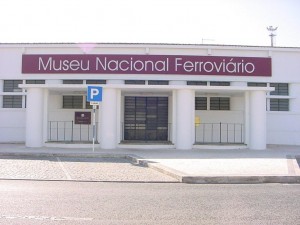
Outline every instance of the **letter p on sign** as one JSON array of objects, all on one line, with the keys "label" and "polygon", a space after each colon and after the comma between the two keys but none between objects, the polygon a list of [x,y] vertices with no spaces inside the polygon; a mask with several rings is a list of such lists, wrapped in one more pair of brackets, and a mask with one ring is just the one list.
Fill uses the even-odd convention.
[{"label": "letter p on sign", "polygon": [[87,93],[87,101],[89,102],[93,101],[94,102],[101,102],[102,100],[102,87],[96,86],[88,86]]}]

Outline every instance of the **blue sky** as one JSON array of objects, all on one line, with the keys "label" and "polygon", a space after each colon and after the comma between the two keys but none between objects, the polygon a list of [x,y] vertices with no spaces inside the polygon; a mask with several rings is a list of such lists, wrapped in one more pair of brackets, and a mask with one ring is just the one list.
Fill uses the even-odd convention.
[{"label": "blue sky", "polygon": [[271,25],[277,28],[276,46],[300,47],[300,0],[294,0],[25,0],[0,0],[0,43],[31,42],[99,42],[136,43],[155,43],[212,44],[249,45],[267,46],[271,44],[266,27]]}]

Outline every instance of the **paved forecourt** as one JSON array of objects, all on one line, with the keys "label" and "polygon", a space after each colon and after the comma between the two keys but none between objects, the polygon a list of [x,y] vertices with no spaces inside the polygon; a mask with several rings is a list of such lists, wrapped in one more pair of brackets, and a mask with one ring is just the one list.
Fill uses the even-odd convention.
[{"label": "paved forecourt", "polygon": [[105,181],[161,182],[207,183],[300,183],[300,146],[268,146],[268,150],[231,149],[223,150],[201,149],[182,150],[166,149],[141,149],[137,148],[105,150],[96,148],[94,153],[91,149],[75,148],[27,148],[21,144],[0,144],[0,178],[5,179],[27,179],[72,180]]},{"label": "paved forecourt", "polygon": [[121,157],[90,157],[86,158],[80,157],[28,156],[0,156],[0,179],[13,179],[46,180],[58,180],[81,181],[88,181],[125,182],[178,182],[176,179],[159,172],[132,162],[130,159]]}]

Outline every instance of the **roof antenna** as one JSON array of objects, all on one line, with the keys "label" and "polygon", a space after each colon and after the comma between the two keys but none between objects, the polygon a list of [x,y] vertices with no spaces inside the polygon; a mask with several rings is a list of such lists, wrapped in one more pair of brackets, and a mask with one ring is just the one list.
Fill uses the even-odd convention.
[{"label": "roof antenna", "polygon": [[276,31],[278,27],[268,26],[267,29],[268,30],[270,34],[269,35],[271,39],[271,45],[273,48],[274,44],[274,37],[276,36],[276,32],[274,31]]}]

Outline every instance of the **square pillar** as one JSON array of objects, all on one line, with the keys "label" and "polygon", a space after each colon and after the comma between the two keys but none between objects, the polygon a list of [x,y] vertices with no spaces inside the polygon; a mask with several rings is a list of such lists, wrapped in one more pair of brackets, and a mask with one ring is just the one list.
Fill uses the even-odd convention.
[{"label": "square pillar", "polygon": [[194,143],[194,118],[195,112],[194,114],[195,106],[195,92],[194,90],[186,89],[178,89],[176,95],[176,148],[179,149],[191,149]]},{"label": "square pillar", "polygon": [[116,148],[117,142],[117,132],[118,128],[117,124],[119,120],[117,119],[118,111],[118,91],[116,88],[104,88],[103,90],[103,94],[101,108],[102,106],[101,113],[101,122],[100,126],[101,128],[101,132],[100,145],[102,149],[112,149]]},{"label": "square pillar", "polygon": [[26,116],[26,143],[25,143],[27,147],[42,147],[44,143],[44,135],[43,137],[44,132],[43,128],[44,122],[44,90],[41,88],[28,88],[27,91],[27,95]]},{"label": "square pillar", "polygon": [[257,150],[262,150],[266,149],[266,91],[252,91],[251,90],[249,98],[250,97],[249,101],[250,105],[249,109],[250,113],[250,136],[249,145],[250,149]]}]

